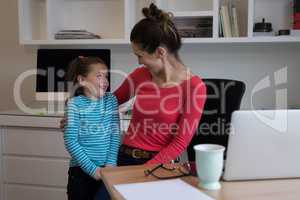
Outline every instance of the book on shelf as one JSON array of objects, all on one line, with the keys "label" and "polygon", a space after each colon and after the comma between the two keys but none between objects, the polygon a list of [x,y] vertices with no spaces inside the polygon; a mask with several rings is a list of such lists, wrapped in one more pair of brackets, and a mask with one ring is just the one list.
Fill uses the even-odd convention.
[{"label": "book on shelf", "polygon": [[181,37],[185,38],[189,38],[193,37],[197,38],[204,37],[212,37],[212,32],[213,21],[212,17],[195,17],[197,18],[191,17],[175,17],[173,20],[174,23],[177,28],[179,33]]},{"label": "book on shelf", "polygon": [[222,16],[223,15],[219,14],[219,37],[224,37],[223,28],[223,21]]},{"label": "book on shelf", "polygon": [[232,7],[232,13],[233,29],[233,34],[234,32],[233,36],[235,37],[239,37],[240,36],[238,22],[237,14],[237,10],[236,7]]},{"label": "book on shelf", "polygon": [[101,39],[98,37],[86,35],[55,35],[55,39]]},{"label": "book on shelf", "polygon": [[85,33],[88,31],[84,29],[61,29],[63,30],[58,31],[62,33],[67,32],[76,33],[80,32],[83,33],[81,32]]},{"label": "book on shelf", "polygon": [[230,0],[228,1],[224,1],[220,8],[220,25],[219,25],[221,30],[220,31],[220,37],[239,37],[240,35],[239,26],[238,22],[237,9],[234,3]]},{"label": "book on shelf", "polygon": [[228,7],[227,5],[222,5],[221,8],[221,13],[223,25],[222,28],[223,26],[223,31],[224,37],[232,37],[231,29],[231,25],[229,16]]},{"label": "book on shelf", "polygon": [[57,33],[55,35],[55,39],[98,39],[102,38],[100,36],[82,29],[74,30],[73,29],[71,30],[65,29],[67,30],[61,30]]}]

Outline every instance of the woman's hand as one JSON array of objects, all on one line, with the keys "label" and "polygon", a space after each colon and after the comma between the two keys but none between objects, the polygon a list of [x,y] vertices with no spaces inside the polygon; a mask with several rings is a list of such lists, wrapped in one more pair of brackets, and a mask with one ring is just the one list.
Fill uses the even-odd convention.
[{"label": "woman's hand", "polygon": [[64,131],[67,124],[67,118],[65,115],[60,121],[60,128],[63,132]]}]

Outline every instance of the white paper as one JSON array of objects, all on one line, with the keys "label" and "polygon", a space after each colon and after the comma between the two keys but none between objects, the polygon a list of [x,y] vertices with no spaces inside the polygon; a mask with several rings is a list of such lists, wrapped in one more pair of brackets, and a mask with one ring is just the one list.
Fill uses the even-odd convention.
[{"label": "white paper", "polygon": [[214,200],[204,193],[185,182],[179,179],[174,179],[172,180],[168,180],[149,182],[140,183],[126,184],[114,185],[114,186],[126,200],[164,200],[168,199],[175,200]]}]

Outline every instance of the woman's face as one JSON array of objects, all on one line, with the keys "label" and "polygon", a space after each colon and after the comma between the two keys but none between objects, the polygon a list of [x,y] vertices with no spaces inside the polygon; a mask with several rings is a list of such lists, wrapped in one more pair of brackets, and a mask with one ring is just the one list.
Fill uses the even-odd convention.
[{"label": "woman's face", "polygon": [[137,56],[138,60],[138,62],[140,65],[144,65],[146,67],[152,72],[156,73],[160,72],[163,68],[162,60],[161,59],[157,54],[156,52],[155,52],[151,54],[141,49],[138,44],[134,43],[132,43],[132,47],[133,53]]}]

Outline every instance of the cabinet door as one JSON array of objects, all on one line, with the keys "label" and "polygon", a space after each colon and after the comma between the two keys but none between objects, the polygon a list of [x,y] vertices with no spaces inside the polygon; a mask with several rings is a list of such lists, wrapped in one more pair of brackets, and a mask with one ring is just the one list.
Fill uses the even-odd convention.
[{"label": "cabinet door", "polygon": [[5,200],[18,200],[22,199],[27,200],[66,200],[67,198],[66,189],[53,188],[43,187],[32,186],[16,185],[6,185],[5,188]]},{"label": "cabinet door", "polygon": [[9,155],[35,156],[40,156],[56,158],[69,158],[69,155],[65,149],[64,145],[63,134],[59,129],[35,128],[12,127],[10,128],[6,128],[3,132],[3,153]]},{"label": "cabinet door", "polygon": [[64,146],[63,134],[59,129],[47,128],[21,127],[8,127],[1,129],[1,148],[2,152],[1,159],[2,168],[1,172],[2,176],[2,192],[4,200],[27,199],[41,199],[45,200],[56,199],[61,200],[66,199],[67,172],[69,167],[69,156]]},{"label": "cabinet door", "polygon": [[3,160],[3,179],[6,184],[16,184],[41,186],[65,188],[67,184],[67,173],[69,164],[68,160],[61,160],[46,158],[33,158],[13,156],[4,156],[2,162]]}]

